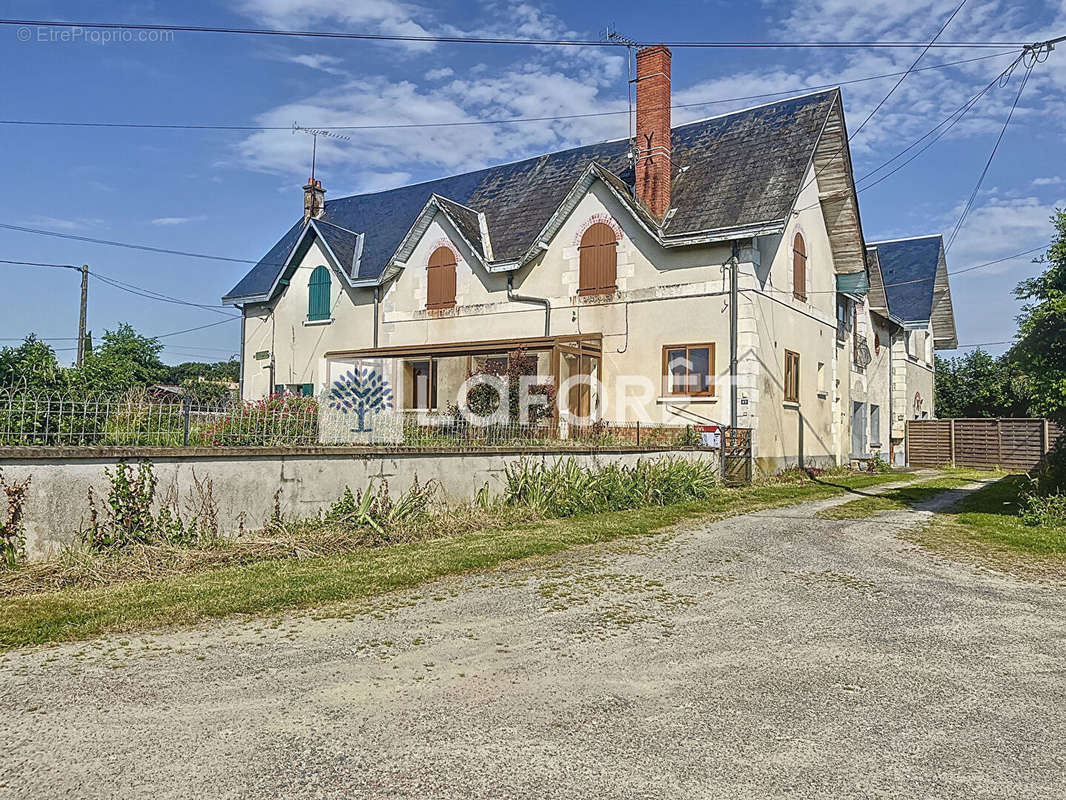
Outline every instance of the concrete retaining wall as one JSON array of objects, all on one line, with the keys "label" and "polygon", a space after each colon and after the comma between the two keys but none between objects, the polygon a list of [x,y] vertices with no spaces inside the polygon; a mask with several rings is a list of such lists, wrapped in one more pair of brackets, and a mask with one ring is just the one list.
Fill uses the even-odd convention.
[{"label": "concrete retaining wall", "polygon": [[47,451],[0,449],[0,468],[9,484],[32,477],[24,508],[27,555],[38,560],[55,554],[89,526],[88,490],[91,485],[100,509],[110,486],[104,471],[123,459],[131,465],[145,459],[152,461],[158,482],[157,498],[174,488],[183,506],[196,481],[210,480],[223,533],[260,529],[272,516],[276,491],[283,516],[311,516],[326,508],[340,496],[346,486],[362,490],[378,478],[386,479],[394,495],[410,487],[416,476],[420,482],[439,480],[446,498],[453,501],[469,500],[486,482],[493,496],[502,490],[505,465],[519,458],[534,458],[547,462],[571,456],[584,465],[614,462],[632,464],[639,460],[674,455],[693,460],[718,460],[717,450],[620,450],[585,453],[506,450],[479,452],[371,452],[364,448],[305,448],[297,450],[194,449],[180,451],[143,448],[122,449],[78,449]]}]

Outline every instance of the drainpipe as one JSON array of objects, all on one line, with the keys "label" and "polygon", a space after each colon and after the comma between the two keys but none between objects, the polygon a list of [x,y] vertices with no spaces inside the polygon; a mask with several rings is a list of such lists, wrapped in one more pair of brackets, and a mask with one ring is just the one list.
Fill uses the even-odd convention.
[{"label": "drainpipe", "polygon": [[738,314],[737,310],[738,298],[738,281],[739,247],[737,241],[733,241],[730,262],[730,298],[729,302],[730,314],[729,324],[730,332],[730,428],[736,429],[738,424],[738,389],[737,385],[738,367]]},{"label": "drainpipe", "polygon": [[373,293],[373,313],[374,317],[373,328],[373,346],[376,350],[379,345],[379,309],[380,287],[375,285]]},{"label": "drainpipe", "polygon": [[550,323],[551,305],[549,299],[519,295],[513,291],[513,272],[507,272],[507,295],[509,300],[515,302],[521,302],[542,305],[545,310],[545,318],[544,337],[550,337]]},{"label": "drainpipe", "polygon": [[239,361],[238,400],[243,402],[245,398],[244,392],[245,382],[246,354],[246,348],[245,344],[246,338],[246,306],[238,306],[241,311],[241,338],[239,356]]}]

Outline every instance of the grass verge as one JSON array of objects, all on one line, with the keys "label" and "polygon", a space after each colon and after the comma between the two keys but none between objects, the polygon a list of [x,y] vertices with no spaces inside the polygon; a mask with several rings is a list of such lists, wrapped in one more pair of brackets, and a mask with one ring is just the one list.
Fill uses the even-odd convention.
[{"label": "grass verge", "polygon": [[906,534],[906,538],[931,550],[956,559],[1029,578],[1060,580],[1066,579],[1066,527],[1028,526],[1018,517],[1020,496],[1030,483],[1025,475],[1010,475],[969,495],[945,513],[937,514],[929,525]]},{"label": "grass verge", "polygon": [[913,508],[932,499],[945,490],[960,488],[976,481],[1000,477],[1003,473],[991,472],[963,469],[955,469],[940,477],[851,501],[819,512],[817,516],[826,519],[858,519],[871,517],[880,512]]},{"label": "grass verge", "polygon": [[716,519],[750,511],[827,498],[882,483],[906,479],[898,474],[867,474],[734,489],[717,489],[710,500],[662,507],[652,507],[458,533],[451,536],[307,559],[278,559],[231,565],[156,579],[120,583],[89,589],[65,589],[0,599],[0,649],[80,639],[111,632],[127,632],[172,626],[184,626],[233,615],[259,615],[365,598],[407,588],[447,575],[487,569],[508,561],[556,553],[577,546],[653,533],[690,518]]}]

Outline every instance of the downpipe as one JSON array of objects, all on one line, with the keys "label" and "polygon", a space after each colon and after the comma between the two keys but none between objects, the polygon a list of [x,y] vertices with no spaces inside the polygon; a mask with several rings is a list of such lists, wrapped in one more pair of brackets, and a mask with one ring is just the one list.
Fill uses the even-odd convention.
[{"label": "downpipe", "polygon": [[546,298],[541,298],[521,295],[514,292],[513,287],[513,272],[508,272],[507,277],[507,296],[509,301],[541,305],[545,310],[544,337],[550,337],[550,330],[551,302]]}]

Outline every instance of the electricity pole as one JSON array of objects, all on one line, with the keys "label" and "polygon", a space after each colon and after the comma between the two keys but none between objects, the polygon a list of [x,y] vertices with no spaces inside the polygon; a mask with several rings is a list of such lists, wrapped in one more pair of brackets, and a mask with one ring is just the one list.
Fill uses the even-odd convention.
[{"label": "electricity pole", "polygon": [[87,317],[88,271],[88,265],[84,263],[80,270],[81,274],[81,286],[80,309],[78,332],[77,355],[77,367],[83,366],[85,355],[85,344]]}]

